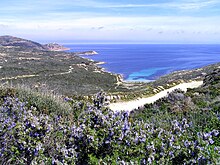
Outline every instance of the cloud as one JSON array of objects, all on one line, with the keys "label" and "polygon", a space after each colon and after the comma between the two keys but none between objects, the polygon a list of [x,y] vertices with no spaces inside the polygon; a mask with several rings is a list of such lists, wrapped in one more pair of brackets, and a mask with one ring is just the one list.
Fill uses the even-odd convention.
[{"label": "cloud", "polygon": [[2,29],[6,29],[9,28],[9,25],[4,24],[0,24],[0,28]]},{"label": "cloud", "polygon": [[100,30],[104,29],[103,25],[102,27],[99,27],[96,29]]},{"label": "cloud", "polygon": [[[162,13],[147,12],[148,11],[157,11],[159,9],[163,14],[164,10],[167,14],[169,9],[173,11],[169,12],[171,16],[177,14],[172,10],[183,11],[188,15],[188,10],[193,11],[208,7],[213,6],[220,4],[220,1],[216,0],[183,0],[167,2],[160,3],[152,1],[145,4],[140,4],[136,3],[130,4],[126,2],[114,1],[109,1],[85,0],[67,0],[63,1],[41,0],[31,2],[26,0],[10,0],[14,3],[12,6],[7,3],[0,2],[1,9],[0,12],[1,17],[0,19],[0,23],[3,21],[10,23],[14,23],[18,24],[18,22],[25,24],[30,22],[32,24],[40,24],[50,22],[63,22],[67,24],[70,24],[65,22],[71,22],[76,21],[76,24],[84,25],[85,24],[90,24],[91,21],[82,23],[80,20],[95,20],[96,26],[99,27],[106,26],[98,22],[105,16],[110,22],[106,24],[113,25],[119,18],[116,11],[125,11],[122,9],[126,9],[134,11],[135,12],[121,12],[123,16],[128,17],[132,15],[136,15],[137,19],[145,15],[152,16],[158,16]],[[146,8],[146,11],[142,13],[140,12],[139,8]],[[111,16],[116,18],[110,20],[109,19]],[[130,19],[134,22],[138,22],[132,18]],[[139,27],[143,24],[140,21]],[[124,23],[127,24],[128,20]],[[121,20],[124,22],[124,19]],[[142,21],[146,22],[145,20]],[[157,22],[157,20],[154,21]]]},{"label": "cloud", "polygon": [[156,16],[152,17],[102,17],[80,18],[76,18],[72,19],[67,17],[62,19],[58,21],[56,19],[46,20],[48,21],[42,20],[34,21],[24,20],[22,21],[18,20],[14,20],[13,23],[9,23],[6,21],[1,21],[2,27],[10,27],[10,28],[18,31],[23,30],[36,30],[45,32],[46,31],[55,31],[60,30],[68,32],[75,31],[81,32],[95,30],[100,32],[101,31],[105,32],[108,31],[131,31],[132,28],[136,31],[140,31],[143,33],[154,33],[162,31],[166,32],[169,31],[183,33],[181,32],[197,31],[199,28],[203,31],[207,31],[211,32],[216,31],[220,31],[219,26],[220,28],[220,17],[193,17],[163,16]]},{"label": "cloud", "polygon": [[191,1],[183,3],[178,4],[176,3],[177,4],[173,3],[175,4],[170,4],[171,7],[176,7],[183,10],[196,10],[207,7],[219,4],[219,1],[215,0],[211,0],[207,1],[207,0],[206,1],[202,0],[198,0],[194,1]]},{"label": "cloud", "polygon": [[[68,38],[85,39],[87,38],[94,39],[118,40],[122,38],[125,40],[144,40],[147,38],[154,40],[169,38],[174,36],[178,39],[177,35],[187,37],[193,39],[190,35],[199,36],[203,36],[209,38],[212,36],[220,40],[220,21],[220,15],[214,16],[207,15],[209,8],[218,5],[220,1],[214,0],[193,0],[163,1],[163,3],[157,3],[160,1],[142,1],[144,4],[139,4],[133,0],[121,1],[73,0],[58,1],[46,0],[40,0],[31,2],[26,0],[9,0],[14,2],[12,6],[7,3],[0,2],[1,9],[0,12],[0,26],[1,32],[9,32],[17,34],[35,35],[41,37],[52,37],[57,35]],[[207,9],[201,12],[193,16],[192,12],[202,9]],[[165,16],[161,16],[163,12],[170,13]],[[194,35],[193,32],[198,32],[198,31],[202,32]],[[120,10],[121,15],[117,14]]]},{"label": "cloud", "polygon": [[[128,3],[131,1],[123,1],[125,2],[115,1],[114,3],[110,1],[105,2],[101,1],[93,0],[77,0],[71,1],[73,0],[58,1],[50,0],[44,1],[46,0],[30,1],[32,2],[25,0],[10,0],[13,2],[11,6],[7,3],[1,2],[0,3],[1,8],[0,13],[8,13],[10,16],[10,13],[21,13],[30,12],[30,16],[31,15],[33,15],[31,12],[38,12],[39,15],[52,12],[57,13],[62,13],[69,12],[69,10],[74,9],[82,9],[82,7],[87,7],[88,9],[89,10],[93,8],[97,9],[98,8],[117,8],[121,9],[132,8],[155,8],[170,9],[191,10],[199,9],[220,4],[220,0],[184,0],[165,2],[158,3],[153,1],[149,2],[150,1],[140,4],[142,3]],[[98,13],[96,12],[94,11],[94,13]]]},{"label": "cloud", "polygon": [[215,5],[220,4],[220,2],[217,0],[208,0],[210,1],[204,0],[193,0],[195,1],[183,0],[185,1],[175,2],[157,3],[139,4],[120,4],[102,3],[91,3],[89,4],[93,4],[92,7],[97,8],[169,8],[185,10],[192,10],[204,8],[206,7]]},{"label": "cloud", "polygon": [[101,27],[92,27],[91,30],[101,30],[105,28],[104,26],[99,26]]}]

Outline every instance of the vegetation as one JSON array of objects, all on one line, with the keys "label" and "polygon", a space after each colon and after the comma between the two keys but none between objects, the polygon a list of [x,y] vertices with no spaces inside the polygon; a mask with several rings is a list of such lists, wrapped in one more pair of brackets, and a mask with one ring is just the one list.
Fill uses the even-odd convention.
[{"label": "vegetation", "polygon": [[35,88],[45,88],[60,94],[72,96],[73,95],[89,95],[94,94],[102,90],[108,91],[115,90],[117,81],[117,75],[113,75],[113,74],[102,71],[102,69],[97,66],[95,62],[74,55],[74,53],[59,52],[47,51],[28,49],[23,49],[19,47],[15,47],[11,48],[0,47],[0,60],[1,58],[0,67],[0,82],[4,83],[8,82],[10,84],[23,84],[30,87]]},{"label": "vegetation", "polygon": [[114,112],[102,106],[102,97],[98,94],[94,105],[83,101],[79,102],[69,98],[64,98],[63,101],[59,98],[21,88],[1,88],[0,125],[0,143],[1,147],[0,154],[0,163],[3,164],[107,164],[216,164],[220,163],[220,129],[219,102],[220,70],[216,70],[211,74],[206,76],[203,87],[197,89],[191,90],[185,94],[180,91],[176,91],[170,94],[168,98],[164,98],[152,105],[148,105],[141,111],[135,111],[131,114],[124,112]]},{"label": "vegetation", "polygon": [[152,86],[154,87],[163,86],[164,88],[168,88],[171,86],[169,85],[178,84],[182,82],[186,82],[196,80],[203,80],[205,76],[211,73],[216,69],[219,68],[220,64],[220,63],[215,63],[217,64],[212,64],[204,67],[191,70],[177,71],[170,74],[165,75],[157,79],[157,81],[152,82]]},{"label": "vegetation", "polygon": [[0,45],[5,46],[17,46],[22,47],[26,49],[34,49],[43,50],[47,50],[47,48],[40,44],[39,43],[28,40],[15,37],[6,35],[7,36],[0,36]]}]

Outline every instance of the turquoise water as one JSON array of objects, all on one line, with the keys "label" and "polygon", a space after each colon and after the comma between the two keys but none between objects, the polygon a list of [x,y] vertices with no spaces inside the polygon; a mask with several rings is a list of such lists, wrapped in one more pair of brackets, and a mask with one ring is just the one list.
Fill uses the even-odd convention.
[{"label": "turquoise water", "polygon": [[126,44],[86,44],[88,45],[83,44],[79,45],[64,45],[70,48],[72,52],[85,51],[93,50],[98,52],[98,55],[90,56],[84,56],[94,60],[107,62],[102,66],[107,70],[116,73],[122,74],[125,80],[134,81],[149,81],[154,80],[161,76],[175,71],[192,69],[201,67],[218,62],[220,62],[220,45],[162,45]]},{"label": "turquoise water", "polygon": [[159,67],[157,68],[152,68],[144,70],[140,70],[139,72],[134,72],[128,75],[128,78],[127,76],[126,80],[131,81],[137,80],[140,81],[144,81],[148,80],[146,78],[150,77],[152,75],[156,74],[157,72],[169,69],[169,67],[159,68]]}]

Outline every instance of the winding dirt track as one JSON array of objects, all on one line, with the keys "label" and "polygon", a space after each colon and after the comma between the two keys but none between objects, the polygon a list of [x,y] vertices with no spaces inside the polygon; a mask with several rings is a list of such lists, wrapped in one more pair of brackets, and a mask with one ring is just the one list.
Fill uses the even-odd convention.
[{"label": "winding dirt track", "polygon": [[164,90],[158,93],[153,96],[145,98],[141,98],[134,100],[125,102],[111,103],[109,106],[110,109],[114,111],[123,111],[121,110],[130,111],[136,109],[145,105],[146,104],[148,104],[153,103],[161,98],[166,97],[168,94],[176,89],[180,89],[186,92],[187,90],[187,88],[196,88],[202,85],[203,83],[203,81],[194,81],[187,83],[183,83],[175,86],[171,88]]}]

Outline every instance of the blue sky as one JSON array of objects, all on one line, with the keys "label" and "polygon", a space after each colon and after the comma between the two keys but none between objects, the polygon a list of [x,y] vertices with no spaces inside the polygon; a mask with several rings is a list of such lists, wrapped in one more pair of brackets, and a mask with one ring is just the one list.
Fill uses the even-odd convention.
[{"label": "blue sky", "polygon": [[58,0],[5,0],[0,1],[0,35],[13,35],[43,42],[52,41],[62,42],[101,43],[109,42],[120,43],[220,43],[220,0]]}]

